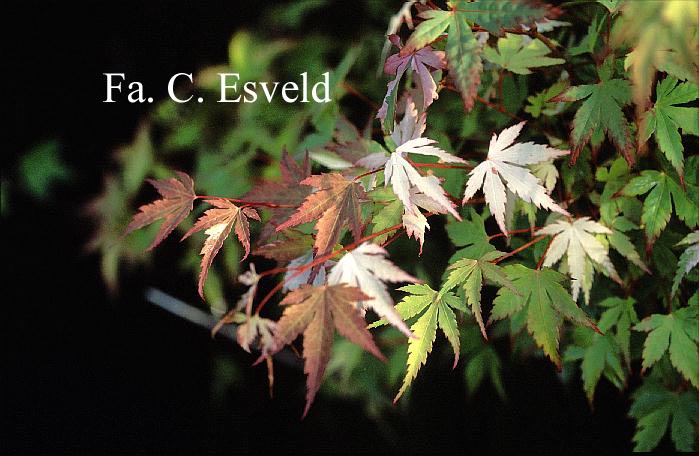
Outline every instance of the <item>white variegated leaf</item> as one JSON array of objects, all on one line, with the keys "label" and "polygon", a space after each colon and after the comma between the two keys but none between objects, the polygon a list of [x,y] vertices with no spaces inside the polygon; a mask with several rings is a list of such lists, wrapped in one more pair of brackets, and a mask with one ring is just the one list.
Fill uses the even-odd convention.
[{"label": "white variegated leaf", "polygon": [[620,283],[618,274],[608,255],[608,246],[599,241],[593,234],[599,234],[612,235],[612,230],[583,216],[571,222],[564,220],[559,220],[549,224],[540,230],[537,234],[554,236],[544,259],[543,266],[550,267],[566,256],[567,268],[572,280],[571,290],[573,299],[576,301],[582,289],[585,298],[585,302],[589,304],[590,292],[592,286],[594,266],[595,265],[606,275]]},{"label": "white variegated leaf", "polygon": [[565,215],[569,215],[567,211],[553,201],[539,179],[525,166],[549,161],[569,153],[569,152],[530,142],[524,143],[514,143],[526,122],[522,122],[504,130],[498,135],[494,134],[491,139],[487,159],[480,164],[470,172],[463,199],[464,204],[482,187],[488,205],[502,232],[506,232],[505,216],[506,204],[505,186],[512,192],[527,203]]},{"label": "white variegated leaf", "polygon": [[365,308],[371,308],[380,316],[409,337],[414,336],[397,312],[384,282],[419,282],[416,278],[408,274],[386,258],[387,251],[378,245],[370,243],[365,243],[343,256],[332,269],[328,276],[328,284],[333,285],[344,283],[348,285],[358,287],[364,294],[372,299],[358,303]]}]

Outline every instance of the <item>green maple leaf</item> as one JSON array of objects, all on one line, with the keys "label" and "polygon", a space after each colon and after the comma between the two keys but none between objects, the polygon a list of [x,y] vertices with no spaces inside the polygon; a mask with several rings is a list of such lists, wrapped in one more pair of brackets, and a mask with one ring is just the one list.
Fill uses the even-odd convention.
[{"label": "green maple leaf", "polygon": [[[426,362],[428,355],[431,351],[436,337],[436,331],[438,327],[443,331],[454,351],[454,368],[458,362],[460,350],[459,332],[455,314],[452,309],[467,311],[460,299],[450,292],[439,293],[427,285],[409,285],[398,289],[410,294],[394,307],[403,319],[407,320],[421,315],[410,328],[417,338],[408,340],[407,371],[402,385],[394,400],[397,401],[405,392],[416,377],[419,370]],[[368,327],[373,328],[387,324],[386,320],[379,320]]]},{"label": "green maple leaf", "polygon": [[549,101],[562,93],[567,87],[567,81],[558,81],[550,87],[527,98],[528,105],[524,108],[525,112],[530,113],[534,118],[538,118],[542,114],[549,116],[554,115],[559,111],[558,106],[562,103],[555,103]]},{"label": "green maple leaf", "polygon": [[472,25],[476,24],[494,34],[499,35],[503,27],[514,26],[520,23],[530,23],[534,20],[543,18],[548,10],[532,6],[523,1],[487,0],[478,0],[471,2],[457,0],[449,3],[451,11],[435,10],[427,10],[420,14],[424,21],[417,27],[407,42],[403,52],[407,53],[421,48],[437,39],[448,29],[448,36],[445,49],[450,73],[462,97],[465,109],[469,111],[473,108],[482,69],[482,46],[471,29]]},{"label": "green maple leaf", "polygon": [[[635,196],[648,193],[643,205],[641,221],[646,233],[648,244],[652,244],[666,226],[671,216],[673,204],[674,203],[675,214],[691,228],[695,227],[699,222],[699,207],[682,188],[676,180],[665,172],[653,170],[647,170],[642,172],[640,176],[634,178],[624,187],[623,192],[625,196]],[[688,190],[691,184],[687,184]]]},{"label": "green maple leaf", "polygon": [[481,291],[484,279],[487,279],[498,284],[510,288],[514,293],[518,292],[502,270],[503,269],[490,262],[502,255],[502,252],[494,251],[486,253],[478,260],[465,258],[458,261],[450,265],[448,269],[450,272],[439,293],[440,296],[461,285],[465,292],[466,300],[472,311],[480,328],[483,337],[487,339],[481,308]]},{"label": "green maple leaf", "polygon": [[471,209],[469,218],[465,218],[461,221],[456,221],[450,218],[446,228],[448,235],[453,244],[458,247],[462,247],[450,258],[449,262],[453,263],[462,258],[481,258],[484,254],[497,250],[489,242],[489,236],[485,230],[484,221],[488,216],[487,209],[483,215],[479,215],[475,210]]},{"label": "green maple leaf", "polygon": [[688,380],[699,389],[699,351],[697,347],[699,340],[699,306],[690,306],[675,311],[667,315],[653,314],[634,326],[635,330],[649,333],[644,344],[642,365],[644,370],[650,368],[668,352],[671,364]]},{"label": "green maple leaf", "polygon": [[576,304],[562,284],[565,280],[565,276],[553,270],[546,268],[539,270],[533,270],[521,265],[506,265],[503,269],[513,283],[519,294],[505,287],[501,288],[493,303],[493,308],[491,312],[491,320],[498,320],[513,316],[516,312],[523,311],[526,315],[526,322],[528,330],[536,342],[543,350],[546,355],[559,367],[561,362],[558,350],[560,330],[564,318],[575,323],[590,327],[597,330],[596,326]]},{"label": "green maple leaf", "polygon": [[619,347],[611,335],[602,335],[594,333],[588,330],[583,334],[577,330],[574,338],[575,344],[568,347],[564,355],[564,362],[581,360],[583,387],[589,402],[593,402],[596,387],[603,374],[617,389],[622,389],[626,379],[626,375],[622,365]]},{"label": "green maple leaf", "polygon": [[577,328],[574,335],[574,344],[568,347],[564,356],[565,362],[581,360],[581,365],[583,384],[588,400],[592,403],[596,387],[602,375],[606,378],[620,390],[624,387],[626,379],[626,372],[622,366],[622,358],[628,368],[630,364],[630,330],[632,323],[638,322],[634,306],[635,300],[631,298],[623,299],[616,297],[610,297],[599,303],[599,306],[607,309],[601,315],[598,326],[604,335]]},{"label": "green maple leaf", "polygon": [[631,103],[631,89],[628,81],[624,79],[613,79],[613,58],[608,58],[598,70],[600,81],[596,84],[582,85],[570,87],[567,91],[554,99],[558,101],[564,101],[571,102],[584,100],[574,117],[571,139],[573,146],[571,157],[571,163],[575,163],[585,145],[592,140],[594,147],[600,144],[603,138],[600,133],[603,131],[621,153],[630,165],[634,165],[633,144],[630,125],[621,108]]},{"label": "green maple leaf", "polygon": [[639,421],[633,439],[635,444],[634,451],[645,452],[653,450],[659,443],[669,427],[671,438],[677,450],[689,452],[694,451],[695,428],[699,423],[699,394],[692,389],[682,392],[670,391],[654,379],[648,379],[633,395],[634,401],[630,408],[629,415]]},{"label": "green maple leaf", "polygon": [[630,343],[631,325],[638,323],[638,318],[634,306],[636,301],[632,298],[627,298],[611,297],[604,300],[597,305],[607,309],[602,314],[598,323],[598,326],[603,333],[608,333],[613,327],[617,328],[614,334],[617,343],[627,365],[630,365],[631,360],[630,349]]},{"label": "green maple leaf", "polygon": [[684,149],[679,131],[681,127],[683,134],[699,135],[699,109],[692,107],[682,107],[677,105],[691,102],[699,98],[699,85],[689,82],[678,84],[678,80],[672,77],[668,77],[657,84],[656,93],[656,101],[652,109],[646,112],[643,121],[645,126],[641,140],[646,141],[652,133],[659,147],[682,178],[684,171]]},{"label": "green maple leaf", "polygon": [[526,44],[524,36],[507,33],[504,38],[499,38],[497,44],[497,49],[490,47],[484,47],[484,57],[490,61],[505,69],[515,73],[524,75],[531,74],[530,68],[556,65],[565,63],[564,59],[554,58],[546,56],[552,51],[541,41],[535,38]]},{"label": "green maple leaf", "polygon": [[[402,202],[394,196],[394,199],[383,206],[376,212],[372,219],[373,224],[371,234],[373,234],[395,225],[401,222],[404,210]],[[390,232],[376,237],[373,242],[380,245],[390,236]]]}]

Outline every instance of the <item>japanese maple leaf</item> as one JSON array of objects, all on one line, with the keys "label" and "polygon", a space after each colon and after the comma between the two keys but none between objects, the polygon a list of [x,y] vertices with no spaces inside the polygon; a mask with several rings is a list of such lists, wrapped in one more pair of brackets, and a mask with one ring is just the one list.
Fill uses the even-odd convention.
[{"label": "japanese maple leaf", "polygon": [[[331,261],[327,261],[321,265],[316,266],[313,271],[310,267],[301,271],[297,269],[307,265],[314,261],[313,250],[309,250],[302,255],[290,261],[287,267],[287,271],[284,277],[283,292],[294,290],[305,284],[311,284],[315,286],[320,286],[326,284],[326,270],[330,265]],[[310,278],[313,272],[313,279]]]},{"label": "japanese maple leaf", "polygon": [[699,395],[696,390],[687,387],[677,391],[670,386],[662,383],[659,378],[645,377],[643,385],[631,394],[634,400],[629,411],[629,415],[637,420],[636,431],[633,438],[635,452],[649,452],[656,448],[668,431],[677,451],[690,453],[694,451],[695,437],[695,430],[699,424]]},{"label": "japanese maple leaf", "polygon": [[543,6],[533,5],[520,1],[506,1],[478,0],[471,2],[455,0],[448,3],[450,10],[428,9],[419,14],[425,20],[418,25],[408,40],[405,47],[401,50],[401,54],[413,52],[438,39],[448,29],[447,39],[445,48],[449,75],[461,94],[465,108],[468,112],[473,108],[483,68],[482,61],[483,46],[489,35],[481,32],[473,33],[472,28],[474,23],[485,29],[490,33],[499,35],[503,27],[511,27],[543,19],[545,14],[552,14],[556,11]]},{"label": "japanese maple leaf", "polygon": [[603,133],[607,135],[629,164],[633,165],[635,161],[634,152],[634,143],[631,136],[630,125],[621,108],[631,103],[631,87],[626,79],[612,79],[613,71],[613,61],[610,57],[598,70],[600,81],[596,84],[583,85],[571,87],[565,92],[551,100],[570,102],[584,100],[574,117],[571,133],[571,139],[573,146],[570,163],[574,164],[586,144],[591,141],[594,148],[599,146],[604,138]]},{"label": "japanese maple leaf", "polygon": [[275,229],[279,231],[301,224],[316,221],[315,227],[317,231],[314,247],[317,255],[322,255],[328,253],[338,241],[343,227],[348,226],[355,240],[361,237],[362,225],[360,201],[368,198],[360,183],[336,173],[309,176],[301,182],[302,185],[316,187],[317,191],[309,195],[293,215]]},{"label": "japanese maple leaf", "polygon": [[282,317],[277,323],[275,333],[275,345],[277,350],[292,342],[299,334],[303,333],[303,343],[304,371],[307,376],[307,389],[306,404],[303,415],[305,417],[320,386],[327,365],[330,358],[333,339],[334,328],[344,337],[372,354],[380,360],[385,361],[384,357],[376,346],[363,318],[355,303],[371,299],[356,288],[341,284],[337,285],[314,286],[304,285],[289,293],[279,304],[285,307]]},{"label": "japanese maple leaf", "polygon": [[396,146],[400,146],[408,141],[420,138],[426,129],[426,112],[420,114],[414,101],[411,95],[405,95],[404,114],[401,122],[396,124],[390,138],[394,141]]},{"label": "japanese maple leaf", "polygon": [[276,240],[260,246],[253,250],[252,254],[275,260],[279,263],[286,263],[301,256],[312,248],[313,244],[313,240],[311,236],[292,229],[281,232],[282,237]]},{"label": "japanese maple leaf", "polygon": [[505,187],[526,202],[531,203],[539,207],[554,211],[565,215],[569,215],[567,211],[556,204],[541,184],[538,178],[534,176],[526,166],[544,162],[568,154],[570,151],[560,150],[545,145],[535,144],[531,142],[519,143],[514,142],[526,122],[522,122],[502,131],[499,135],[493,134],[490,143],[487,158],[469,173],[469,179],[466,186],[463,201],[464,205],[482,186],[485,199],[502,232],[506,234],[505,217],[505,208],[507,197]]},{"label": "japanese maple leaf", "polygon": [[695,107],[683,107],[678,105],[692,102],[699,98],[699,85],[688,82],[679,84],[677,79],[668,77],[657,84],[656,93],[656,101],[652,109],[645,113],[643,119],[641,140],[646,141],[652,133],[660,149],[671,163],[682,180],[684,172],[684,148],[679,130],[682,129],[683,134],[691,134],[699,136],[699,110]]},{"label": "japanese maple leaf", "polygon": [[155,238],[147,249],[151,250],[159,244],[187,217],[193,208],[193,203],[196,198],[193,180],[186,174],[182,172],[176,172],[178,178],[173,178],[158,180],[147,180],[150,184],[154,186],[162,198],[152,203],[142,206],[126,228],[125,235],[161,219],[164,219]]},{"label": "japanese maple leaf", "polygon": [[568,269],[572,279],[571,285],[573,300],[577,301],[581,289],[583,290],[586,304],[588,304],[593,280],[593,263],[597,265],[603,272],[617,282],[622,283],[608,255],[608,248],[595,238],[593,234],[603,234],[612,235],[612,230],[584,216],[571,222],[563,219],[550,224],[539,230],[538,234],[555,236],[552,241],[546,254],[543,266],[549,267],[555,264],[566,254]]},{"label": "japanese maple leaf", "polygon": [[251,346],[258,346],[264,355],[274,351],[274,333],[276,326],[276,322],[253,314],[236,328],[236,339],[238,343],[249,354]]},{"label": "japanese maple leaf", "polygon": [[197,221],[193,227],[183,236],[183,240],[195,233],[204,230],[207,237],[201,250],[202,257],[198,288],[199,293],[203,298],[203,289],[211,264],[233,228],[245,251],[244,259],[250,253],[250,238],[248,217],[259,221],[260,217],[254,209],[249,207],[239,207],[224,198],[204,200],[216,208],[207,210]]},{"label": "japanese maple leaf", "polygon": [[689,227],[693,228],[699,225],[699,205],[695,196],[699,190],[699,184],[689,172],[687,176],[686,188],[683,189],[673,174],[655,170],[644,170],[630,181],[622,190],[625,196],[636,196],[648,193],[644,201],[641,218],[641,223],[645,230],[647,241],[647,248],[649,249],[667,225],[673,212],[673,204],[675,215]]},{"label": "japanese maple leaf", "polygon": [[503,255],[501,252],[495,251],[485,253],[480,259],[473,259],[463,258],[450,265],[448,269],[450,272],[439,293],[441,295],[459,286],[463,287],[465,294],[466,300],[471,309],[480,328],[482,336],[487,339],[481,308],[481,291],[485,278],[502,286],[509,287],[515,294],[517,291],[500,267],[490,262]]},{"label": "japanese maple leaf", "polygon": [[[381,107],[377,114],[377,118],[381,120],[385,131],[392,130],[398,93],[397,87],[406,71],[409,67],[416,75],[416,80],[422,96],[421,111],[424,112],[438,96],[437,86],[430,71],[445,68],[444,51],[434,51],[430,46],[407,53],[400,52],[389,57],[385,63],[384,68],[385,74],[395,75],[394,79],[388,83],[387,92]],[[400,45],[396,37],[393,41],[396,46]]]},{"label": "japanese maple leaf", "polygon": [[697,344],[699,344],[699,308],[695,305],[677,310],[668,315],[654,314],[644,319],[633,328],[638,331],[648,332],[644,345],[642,366],[644,370],[649,368],[662,358],[664,354],[668,351],[671,363],[694,387],[699,388],[699,350]]},{"label": "japanese maple leaf", "polygon": [[[432,350],[438,326],[443,332],[454,351],[454,368],[457,364],[460,352],[460,342],[458,325],[454,309],[468,311],[462,301],[451,292],[439,293],[427,285],[408,285],[398,290],[410,293],[395,307],[400,316],[406,320],[419,316],[411,328],[417,337],[409,339],[408,348],[407,371],[400,389],[394,400],[394,403],[403,395],[417,375],[419,370],[427,362],[427,357]],[[372,328],[387,324],[387,320],[380,320],[368,326]]]},{"label": "japanese maple leaf", "polygon": [[504,272],[513,283],[517,293],[506,287],[501,287],[493,303],[490,319],[494,321],[509,317],[520,311],[525,312],[528,331],[547,356],[559,367],[561,362],[558,350],[560,330],[564,319],[600,331],[596,326],[576,304],[561,284],[566,278],[561,274],[545,267],[540,270],[529,269],[522,265],[516,264],[503,267]]},{"label": "japanese maple leaf", "polygon": [[247,201],[268,203],[293,207],[273,207],[269,209],[273,214],[259,235],[258,242],[268,239],[275,233],[276,227],[287,219],[295,211],[294,207],[298,206],[311,192],[311,188],[298,184],[311,175],[311,165],[308,153],[304,157],[303,163],[299,164],[284,149],[280,162],[281,181],[262,180],[242,198]]},{"label": "japanese maple leaf", "polygon": [[365,243],[343,256],[332,269],[328,277],[328,284],[333,285],[342,283],[359,288],[363,293],[373,299],[369,301],[358,303],[364,308],[371,308],[380,316],[409,337],[414,337],[394,308],[393,302],[386,288],[385,282],[419,282],[416,278],[408,274],[386,258],[388,252],[377,244]]},{"label": "japanese maple leaf", "polygon": [[436,176],[430,175],[422,176],[408,160],[408,153],[437,157],[442,162],[460,163],[465,164],[465,160],[455,156],[433,145],[437,141],[420,137],[424,129],[424,113],[419,115],[412,98],[408,96],[406,100],[404,117],[394,130],[392,138],[398,147],[385,161],[385,185],[391,185],[396,196],[402,203],[404,207],[403,223],[409,236],[415,236],[420,242],[421,247],[424,240],[425,228],[429,228],[426,219],[420,211],[420,207],[434,213],[450,213],[460,220],[460,216],[455,210],[455,206],[447,196]]},{"label": "japanese maple leaf", "polygon": [[423,205],[430,205],[438,213],[450,213],[459,220],[461,219],[455,208],[455,204],[448,198],[437,177],[433,175],[421,175],[408,160],[407,153],[437,156],[443,161],[465,163],[462,159],[451,155],[431,145],[435,141],[425,138],[418,138],[407,142],[397,148],[388,159],[385,165],[385,185],[391,185],[396,196],[403,204],[404,208],[403,222],[409,236],[413,235],[419,240],[422,248],[425,228],[429,228],[425,217],[420,213],[417,195],[423,195],[422,200]]}]

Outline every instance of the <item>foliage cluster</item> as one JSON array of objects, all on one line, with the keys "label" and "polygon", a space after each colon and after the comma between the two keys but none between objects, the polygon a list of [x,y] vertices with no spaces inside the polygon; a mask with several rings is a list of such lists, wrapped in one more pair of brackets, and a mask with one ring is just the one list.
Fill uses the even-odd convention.
[{"label": "foliage cluster", "polygon": [[[487,377],[502,396],[502,357],[545,356],[560,369],[579,373],[590,404],[601,381],[623,390],[636,383],[629,415],[637,420],[636,450],[653,450],[667,433],[678,450],[695,450],[699,420],[699,272],[699,156],[690,153],[699,134],[699,14],[693,1],[638,2],[628,1],[568,2],[559,8],[528,1],[454,0],[441,5],[412,0],[391,16],[373,12],[389,21],[383,68],[389,84],[378,83],[373,71],[383,37],[381,31],[350,48],[311,35],[298,42],[264,40],[238,32],[230,43],[228,65],[203,69],[195,91],[215,90],[215,72],[227,66],[241,74],[241,81],[263,79],[274,71],[296,73],[323,68],[333,56],[345,50],[331,74],[332,103],[326,104],[191,108],[164,101],[119,155],[120,171],[107,178],[105,194],[91,206],[100,223],[92,246],[101,251],[104,278],[114,288],[122,260],[145,260],[149,251],[174,232],[186,242],[185,267],[199,271],[199,292],[223,324],[236,324],[240,347],[257,352],[271,370],[273,356],[301,336],[307,386],[306,415],[325,377],[328,390],[362,397],[379,414],[389,391],[402,381],[395,400],[405,395],[443,336],[472,393]],[[128,220],[144,176],[161,195]],[[300,6],[277,19],[277,27],[294,30],[308,12]],[[239,275],[246,291],[229,305],[228,277]],[[511,340],[508,354],[494,348],[497,339]],[[359,129],[352,120],[371,110],[369,121]],[[185,163],[190,173],[173,173]]]}]

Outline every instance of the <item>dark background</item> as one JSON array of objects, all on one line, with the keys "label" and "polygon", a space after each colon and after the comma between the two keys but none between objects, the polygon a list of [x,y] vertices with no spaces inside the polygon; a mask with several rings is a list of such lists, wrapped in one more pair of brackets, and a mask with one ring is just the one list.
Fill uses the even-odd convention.
[{"label": "dark background", "polygon": [[[83,205],[101,189],[103,173],[113,166],[110,156],[115,146],[129,141],[149,105],[105,104],[104,72],[123,72],[164,94],[167,78],[177,72],[192,72],[206,65],[225,61],[228,40],[236,28],[258,24],[259,5],[232,1],[212,7],[189,2],[131,4],[101,3],[68,7],[63,1],[22,6],[22,11],[6,7],[3,52],[4,132],[10,139],[3,149],[3,177],[12,174],[20,154],[42,139],[56,137],[63,143],[63,157],[78,174],[74,184],[61,186],[51,202],[39,203],[10,188],[10,213],[2,220],[4,262],[2,326],[3,350],[0,453],[146,452],[246,452],[268,450],[355,452],[366,450],[416,453],[432,450],[629,451],[634,422],[625,417],[628,405],[622,395],[601,381],[594,411],[590,410],[579,383],[563,386],[550,362],[539,360],[505,365],[505,386],[510,400],[503,404],[488,385],[475,398],[467,399],[460,374],[426,366],[414,386],[407,413],[391,412],[384,427],[365,417],[361,404],[319,396],[308,417],[301,421],[304,380],[300,370],[277,365],[275,399],[268,399],[265,368],[245,368],[253,359],[227,340],[212,340],[207,332],[146,303],[142,291],[150,284],[167,283],[175,296],[180,282],[191,296],[191,280],[177,281],[163,272],[134,271],[124,278],[122,293],[115,299],[108,298],[99,275],[98,258],[82,253],[92,226],[81,214]],[[353,33],[347,22],[354,7],[345,5],[324,16],[321,27],[336,31],[339,40]],[[225,373],[244,369],[234,382]]]}]

